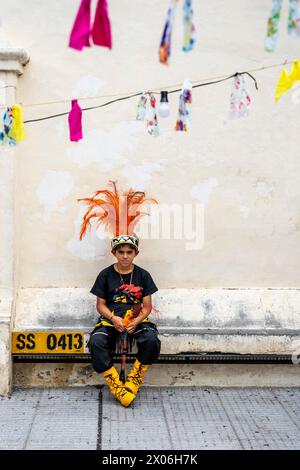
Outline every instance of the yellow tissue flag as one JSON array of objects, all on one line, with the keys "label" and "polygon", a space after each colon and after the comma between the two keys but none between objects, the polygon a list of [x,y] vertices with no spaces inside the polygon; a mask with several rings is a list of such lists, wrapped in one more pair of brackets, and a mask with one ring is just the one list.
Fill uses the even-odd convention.
[{"label": "yellow tissue flag", "polygon": [[23,112],[22,107],[18,104],[16,104],[11,107],[12,110],[13,120],[11,129],[8,135],[12,138],[17,142],[24,140],[26,137],[23,120]]},{"label": "yellow tissue flag", "polygon": [[292,69],[290,73],[286,70],[284,69],[281,73],[280,77],[275,90],[275,102],[277,103],[283,94],[285,94],[296,82],[300,81],[300,61],[296,59],[293,63]]}]

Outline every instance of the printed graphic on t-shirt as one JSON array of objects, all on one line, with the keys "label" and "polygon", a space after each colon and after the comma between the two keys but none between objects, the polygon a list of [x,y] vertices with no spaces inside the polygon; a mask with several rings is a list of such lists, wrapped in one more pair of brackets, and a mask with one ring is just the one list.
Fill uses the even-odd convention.
[{"label": "printed graphic on t-shirt", "polygon": [[123,284],[115,289],[115,293],[113,297],[113,302],[119,302],[127,304],[134,304],[139,302],[142,296],[142,293],[143,287],[139,286],[135,286],[134,284]]}]

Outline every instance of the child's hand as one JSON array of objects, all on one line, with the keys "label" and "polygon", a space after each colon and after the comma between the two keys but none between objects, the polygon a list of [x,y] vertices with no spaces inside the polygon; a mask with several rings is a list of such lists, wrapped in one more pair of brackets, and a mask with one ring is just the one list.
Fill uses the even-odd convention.
[{"label": "child's hand", "polygon": [[132,319],[134,320],[130,321],[126,329],[126,331],[130,334],[134,332],[139,323],[140,323],[138,319]]},{"label": "child's hand", "polygon": [[125,326],[124,328],[123,320],[122,318],[115,315],[112,318],[112,322],[116,330],[121,333],[121,332],[125,331]]}]

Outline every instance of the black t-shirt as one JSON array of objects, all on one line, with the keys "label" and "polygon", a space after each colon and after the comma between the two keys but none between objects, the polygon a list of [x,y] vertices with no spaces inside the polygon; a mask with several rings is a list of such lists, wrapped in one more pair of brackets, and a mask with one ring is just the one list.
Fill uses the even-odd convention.
[{"label": "black t-shirt", "polygon": [[[135,264],[132,279],[132,284],[130,284],[131,273],[121,275],[124,281],[123,286],[119,273],[115,270],[114,265],[110,265],[110,266],[102,270],[97,277],[95,282],[90,292],[98,297],[106,300],[106,306],[118,316],[124,317],[125,311],[131,307],[129,306],[142,301],[143,297],[154,294],[158,289],[153,280],[149,272]],[[101,315],[99,319],[105,319]]]}]

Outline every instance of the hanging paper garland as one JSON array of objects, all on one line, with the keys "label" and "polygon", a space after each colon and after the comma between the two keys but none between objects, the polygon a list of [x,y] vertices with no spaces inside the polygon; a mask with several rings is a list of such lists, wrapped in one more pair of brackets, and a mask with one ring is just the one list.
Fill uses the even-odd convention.
[{"label": "hanging paper garland", "polygon": [[184,37],[184,44],[182,48],[183,52],[188,52],[192,50],[194,46],[196,40],[195,35],[195,27],[193,23],[193,15],[192,0],[185,0],[183,6],[183,15]]},{"label": "hanging paper garland", "polygon": [[11,108],[13,121],[12,119],[12,125],[8,135],[16,142],[23,141],[26,137],[24,126],[23,113],[22,107],[18,104],[14,104]]},{"label": "hanging paper garland", "polygon": [[191,80],[185,80],[182,91],[180,94],[179,99],[178,117],[176,122],[175,129],[177,131],[187,131],[190,126],[191,109],[192,97],[192,84]]},{"label": "hanging paper garland", "polygon": [[93,26],[90,25],[91,19],[91,0],[81,0],[81,2],[76,17],[71,33],[69,41],[69,47],[73,48],[80,51],[85,47],[90,47],[90,35],[92,35],[93,42],[96,45],[112,48],[111,28],[110,23],[107,0],[98,0]]},{"label": "hanging paper garland", "polygon": [[143,121],[145,117],[146,113],[147,96],[146,93],[143,93],[140,99],[138,104],[137,111],[136,120],[138,120]]},{"label": "hanging paper garland", "polygon": [[97,5],[93,27],[92,32],[92,36],[94,44],[105,47],[112,48],[112,42],[111,29],[108,9],[108,5],[107,0],[99,0]]},{"label": "hanging paper garland", "polygon": [[0,131],[0,142],[3,144],[7,143],[10,145],[14,145],[18,142],[24,140],[26,136],[24,128],[23,113],[22,108],[19,104],[15,104],[6,109],[2,118],[2,128]]},{"label": "hanging paper garland", "polygon": [[11,108],[7,108],[2,118],[2,128],[0,131],[0,142],[3,144],[15,145],[15,140],[11,137],[9,135],[10,132],[12,127],[13,119],[12,109]]},{"label": "hanging paper garland", "polygon": [[165,63],[163,64],[168,64],[168,60],[171,52],[171,37],[174,19],[175,10],[177,5],[178,0],[171,0],[171,3],[168,9],[166,22],[165,23],[161,40],[159,51],[159,56],[160,62]]},{"label": "hanging paper garland", "polygon": [[82,139],[82,111],[76,99],[72,100],[72,108],[68,115],[69,131],[70,137],[70,141],[76,141],[76,142]]},{"label": "hanging paper garland", "polygon": [[275,91],[275,102],[278,103],[279,99],[290,89],[293,87],[296,82],[300,81],[300,61],[296,60],[293,64],[292,69],[290,73],[285,69],[282,71],[278,82]]},{"label": "hanging paper garland", "polygon": [[90,47],[89,37],[90,35],[90,26],[91,4],[91,0],[81,0],[81,2],[71,33],[69,41],[69,47],[73,48],[80,51],[85,47]]},{"label": "hanging paper garland", "polygon": [[288,25],[288,34],[295,37],[300,37],[300,1],[298,0],[290,0],[289,6]]},{"label": "hanging paper garland", "polygon": [[149,134],[155,136],[155,137],[159,135],[159,128],[157,116],[156,104],[156,100],[155,96],[151,93],[146,93],[144,92],[140,98],[137,108],[137,112],[136,119],[142,121],[146,118],[147,124],[147,130]]},{"label": "hanging paper garland", "polygon": [[[265,49],[270,52],[273,52],[276,48],[278,44],[280,15],[281,15],[282,0],[273,0],[271,12],[270,16],[268,20],[267,35],[265,41]],[[289,0],[289,9],[287,30],[289,35],[294,36],[300,37],[300,0]]]},{"label": "hanging paper garland", "polygon": [[230,100],[230,104],[229,117],[230,119],[234,119],[244,117],[249,114],[249,109],[251,102],[250,97],[246,89],[246,84],[245,80],[244,75],[237,74],[234,78]]},{"label": "hanging paper garland", "polygon": [[[175,12],[178,0],[171,0],[170,6],[169,6],[167,14],[167,18],[164,27],[159,50],[159,58],[160,62],[164,64],[168,64],[169,58],[171,54],[171,38]],[[195,27],[193,23],[193,15],[192,0],[184,0],[183,7],[183,15],[184,37],[184,43],[182,48],[185,53],[192,50],[195,43]]]}]

